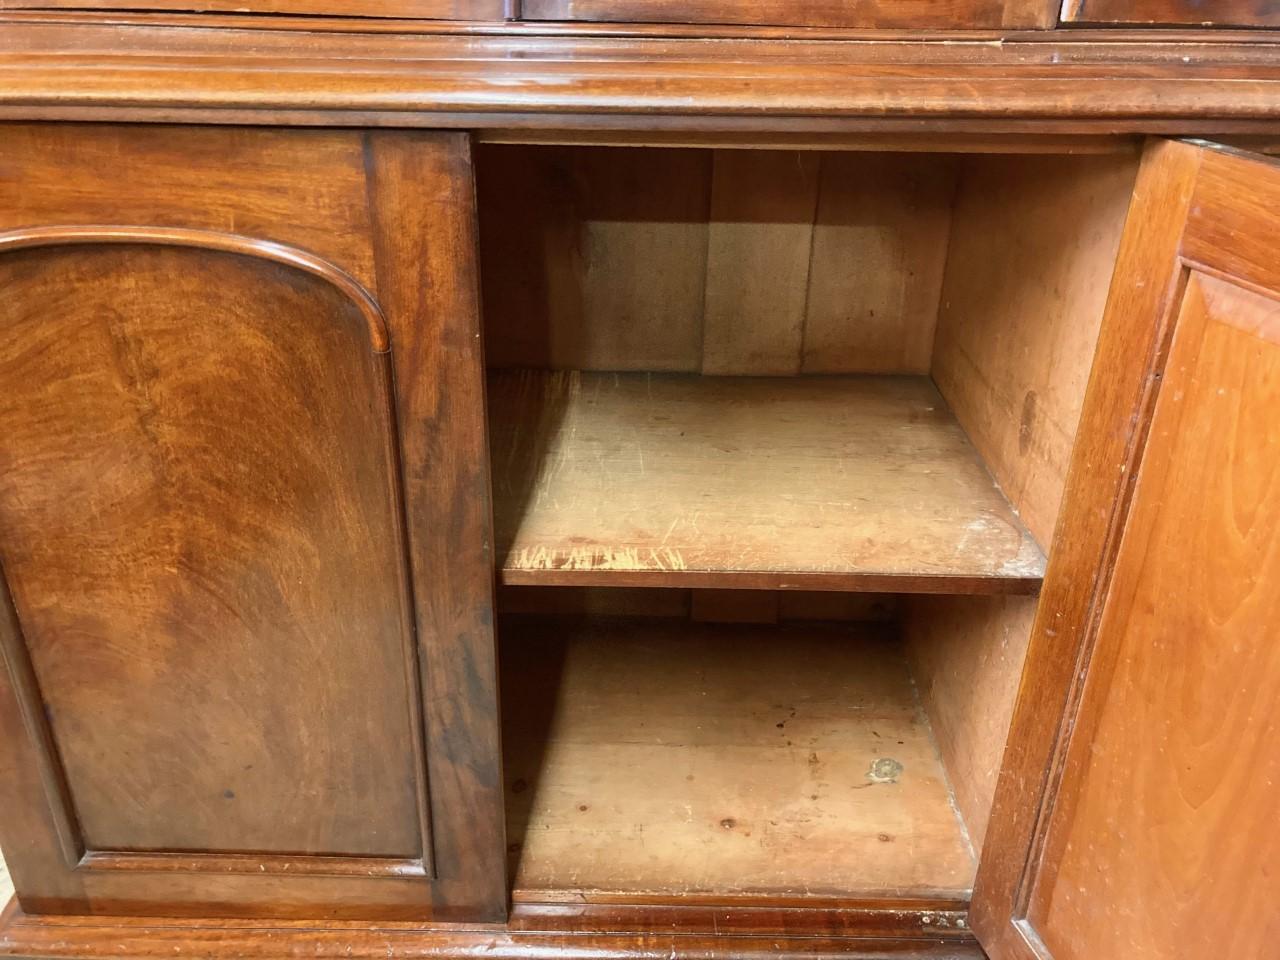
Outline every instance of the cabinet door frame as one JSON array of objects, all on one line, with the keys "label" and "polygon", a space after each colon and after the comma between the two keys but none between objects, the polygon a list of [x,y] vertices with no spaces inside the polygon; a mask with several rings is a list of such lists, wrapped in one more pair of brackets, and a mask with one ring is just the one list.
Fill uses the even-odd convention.
[{"label": "cabinet door frame", "polygon": [[471,21],[500,21],[508,18],[511,0],[0,0],[0,10],[87,10],[186,13],[269,14],[288,16],[314,16],[388,18]]},{"label": "cabinet door frame", "polygon": [[988,838],[976,881],[969,922],[992,960],[1047,960],[1051,955],[1027,918],[1038,874],[1055,870],[1047,844],[1051,815],[1064,785],[1071,736],[1088,736],[1090,715],[1084,689],[1092,671],[1107,677],[1108,645],[1098,634],[1135,490],[1183,295],[1193,269],[1204,270],[1280,290],[1280,265],[1251,255],[1248,238],[1267,227],[1264,209],[1275,209],[1238,186],[1279,169],[1275,161],[1215,145],[1183,141],[1151,141],[1145,151],[1121,245],[1035,624],[996,792]]},{"label": "cabinet door frame", "polygon": [[13,124],[0,154],[11,177],[0,217],[0,257],[52,250],[183,250],[187,261],[230,256],[247,265],[267,264],[282,284],[305,287],[299,276],[323,283],[362,318],[377,375],[352,404],[381,419],[377,445],[388,464],[357,475],[391,477],[385,497],[395,537],[388,565],[400,606],[377,608],[400,623],[404,649],[391,655],[403,671],[409,709],[398,750],[410,759],[391,785],[412,787],[415,842],[393,856],[355,856],[324,848],[278,853],[225,849],[166,849],[86,843],[15,602],[0,567],[0,784],[0,831],[20,902],[28,912],[392,920],[501,920],[507,909],[505,830],[499,739],[490,516],[473,173],[469,135],[461,133]]},{"label": "cabinet door frame", "polygon": [[1064,26],[1082,25],[1198,27],[1208,26],[1219,27],[1271,28],[1280,27],[1280,8],[1263,0],[1215,0],[1210,11],[1197,0],[1064,0],[1062,22]]},{"label": "cabinet door frame", "polygon": [[547,0],[522,0],[521,15],[523,20],[769,26],[788,26],[861,29],[1026,29],[1054,27],[1057,23],[1059,0],[967,0],[947,4],[944,10],[931,0],[773,0]]}]

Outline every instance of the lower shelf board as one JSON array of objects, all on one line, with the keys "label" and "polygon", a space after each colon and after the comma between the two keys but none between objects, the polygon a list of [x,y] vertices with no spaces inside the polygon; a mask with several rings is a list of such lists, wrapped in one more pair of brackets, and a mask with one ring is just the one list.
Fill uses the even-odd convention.
[{"label": "lower shelf board", "polygon": [[765,378],[498,370],[489,377],[495,519],[501,578],[508,584],[702,587],[960,593],[1034,593],[1043,577],[1045,558],[1004,497],[929,378],[920,376],[864,376]]},{"label": "lower shelf board", "polygon": [[511,870],[516,901],[575,897],[670,902],[670,898],[780,902],[892,897],[968,901],[976,867],[899,643],[886,629],[870,625],[722,626],[671,620],[579,620],[529,616],[502,621],[502,683]]}]

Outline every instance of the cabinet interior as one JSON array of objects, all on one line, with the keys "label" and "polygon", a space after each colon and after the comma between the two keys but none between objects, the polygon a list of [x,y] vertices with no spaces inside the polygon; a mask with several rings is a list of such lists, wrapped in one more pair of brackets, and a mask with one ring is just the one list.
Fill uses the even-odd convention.
[{"label": "cabinet interior", "polygon": [[986,824],[1137,162],[1136,155],[973,155],[488,145],[477,151],[497,563],[509,848],[515,900],[590,898],[654,901],[677,894],[769,902],[917,897],[967,901]]}]

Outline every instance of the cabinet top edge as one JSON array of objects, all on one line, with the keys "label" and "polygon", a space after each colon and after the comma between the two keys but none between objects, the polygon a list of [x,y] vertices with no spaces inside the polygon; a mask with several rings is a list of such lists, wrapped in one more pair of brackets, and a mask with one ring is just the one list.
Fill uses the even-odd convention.
[{"label": "cabinet top edge", "polygon": [[0,13],[0,120],[65,119],[512,129],[597,128],[807,133],[902,129],[1013,134],[1162,134],[1207,136],[1280,133],[1280,31],[1222,33],[1072,30],[941,35],[751,36],[626,35],[617,31],[548,32],[541,27],[441,24],[404,29],[404,21],[314,22],[298,18],[108,16]]},{"label": "cabinet top edge", "polygon": [[1044,28],[892,28],[756,25],[698,23],[409,19],[403,17],[201,12],[88,9],[43,9],[8,6],[0,0],[0,23],[127,25],[177,28],[279,30],[294,32],[565,39],[802,41],[958,43],[1002,42],[1103,45],[1116,43],[1158,45],[1194,43],[1198,45],[1280,43],[1280,29],[1260,27],[1164,26],[1149,24],[1070,24]]}]

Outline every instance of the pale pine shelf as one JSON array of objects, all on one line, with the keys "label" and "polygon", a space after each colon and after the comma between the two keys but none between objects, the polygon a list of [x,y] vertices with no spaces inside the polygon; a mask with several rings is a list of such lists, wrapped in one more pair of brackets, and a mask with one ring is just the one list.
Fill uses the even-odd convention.
[{"label": "pale pine shelf", "polygon": [[497,545],[501,581],[511,585],[654,586],[977,594],[1035,593],[1043,577],[1046,558],[1004,497],[931,381],[917,376],[851,376],[774,378],[714,377],[675,374],[520,371],[495,371],[490,378],[491,429]]}]

